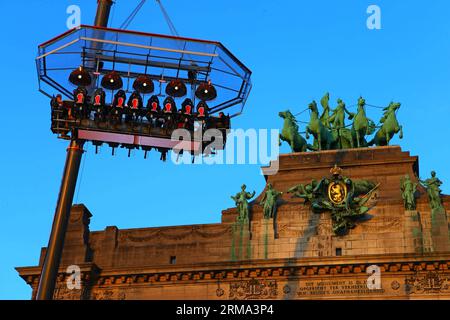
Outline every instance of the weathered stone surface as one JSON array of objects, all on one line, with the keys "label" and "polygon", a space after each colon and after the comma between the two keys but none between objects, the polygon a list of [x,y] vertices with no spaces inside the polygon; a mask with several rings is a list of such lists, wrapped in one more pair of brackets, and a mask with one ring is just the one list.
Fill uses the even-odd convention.
[{"label": "weathered stone surface", "polygon": [[[276,190],[284,192],[275,219],[264,220],[262,209],[258,204],[263,192],[254,200],[249,224],[236,224],[237,211],[233,208],[222,211],[222,222],[215,224],[118,230],[115,226],[107,228],[103,231],[89,231],[90,212],[82,205],[73,206],[55,298],[60,299],[318,299],[381,299],[450,298],[450,244],[448,216],[450,205],[449,197],[443,196],[444,211],[432,212],[424,189],[419,186],[416,211],[405,211],[401,197],[400,178],[407,174],[416,182],[418,174],[418,159],[394,146],[360,149],[288,154],[279,156],[279,173],[265,177]],[[330,213],[315,214],[299,199],[293,199],[285,192],[294,185],[329,176],[329,170],[336,164],[344,170],[344,175],[354,179],[367,179],[380,183],[375,206],[369,211],[370,219],[361,222],[345,236],[333,235]],[[65,268],[73,264],[82,266],[83,288],[76,292],[63,287],[66,279]],[[36,291],[40,270],[40,266],[17,268],[21,277]],[[367,284],[367,269],[374,264],[381,269],[381,289],[368,289]],[[42,265],[43,249],[39,265]]]}]

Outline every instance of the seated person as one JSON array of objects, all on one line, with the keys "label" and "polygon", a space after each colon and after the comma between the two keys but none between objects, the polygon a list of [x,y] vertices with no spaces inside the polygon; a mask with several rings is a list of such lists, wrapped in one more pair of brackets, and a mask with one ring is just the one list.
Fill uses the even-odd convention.
[{"label": "seated person", "polygon": [[204,119],[208,117],[209,113],[209,108],[205,101],[200,101],[197,106],[197,118],[202,119]]},{"label": "seated person", "polygon": [[94,119],[97,120],[103,119],[106,115],[107,111],[105,107],[105,99],[106,95],[104,90],[101,88],[97,88],[94,92],[92,99],[92,109],[95,113],[94,115]]},{"label": "seated person", "polygon": [[113,102],[112,105],[113,108],[124,108],[125,106],[126,94],[124,90],[119,90],[114,96]]},{"label": "seated person", "polygon": [[95,90],[94,93],[92,100],[92,104],[95,108],[93,109],[97,109],[97,107],[104,107],[105,105],[105,91],[101,88],[99,88]]},{"label": "seated person", "polygon": [[64,115],[64,107],[61,94],[57,94],[55,98],[55,96],[53,96],[50,102],[51,110],[51,128],[53,128],[58,127],[59,123],[55,120],[62,119],[63,119]]},{"label": "seated person", "polygon": [[143,103],[141,95],[136,91],[134,91],[130,97],[128,101],[128,107],[131,109],[137,109],[139,110],[143,108]]},{"label": "seated person", "polygon": [[187,98],[183,101],[181,109],[181,114],[185,115],[186,116],[191,116],[193,111],[193,103],[191,99]]},{"label": "seated person", "polygon": [[164,100],[163,105],[164,122],[163,127],[167,127],[174,123],[174,117],[177,111],[176,105],[174,99],[169,96]]},{"label": "seated person", "polygon": [[74,117],[77,118],[82,119],[86,117],[87,115],[87,106],[88,94],[86,88],[82,86],[80,86],[74,90],[73,95],[75,107],[72,111]]},{"label": "seated person", "polygon": [[63,106],[62,96],[61,94],[57,94],[55,98],[55,96],[53,96],[50,102],[51,108],[53,110],[58,110],[58,109],[62,110]]},{"label": "seated person", "polygon": [[177,112],[177,110],[175,102],[173,98],[169,96],[164,100],[163,105],[163,113],[168,114],[172,114]]},{"label": "seated person", "polygon": [[217,121],[217,127],[221,129],[229,129],[230,119],[229,115],[225,115],[223,112],[219,112],[218,118]]},{"label": "seated person", "polygon": [[118,91],[114,96],[112,104],[112,109],[110,114],[112,121],[114,125],[121,123],[122,118],[123,110],[125,106],[126,94],[124,90],[118,90]]},{"label": "seated person", "polygon": [[156,95],[152,95],[149,99],[147,103],[147,113],[146,117],[153,127],[160,126],[160,122],[159,117],[161,113],[161,108],[158,97]]},{"label": "seated person", "polygon": [[209,128],[209,108],[205,101],[200,101],[197,106],[197,110],[196,117],[199,122],[200,120],[204,129]]},{"label": "seated person", "polygon": [[223,112],[219,112],[218,116],[216,117],[210,117],[208,121],[208,127],[217,129],[221,131],[223,135],[223,140],[225,143],[227,136],[227,131],[230,127],[230,119],[229,115],[225,115]]},{"label": "seated person", "polygon": [[147,108],[149,112],[155,113],[159,113],[161,110],[161,109],[158,97],[156,95],[152,95],[149,99],[147,103]]},{"label": "seated person", "polygon": [[129,109],[126,117],[126,121],[137,121],[140,115],[140,111],[141,111],[143,107],[143,103],[141,95],[136,91],[134,91],[131,95],[128,101],[127,105]]},{"label": "seated person", "polygon": [[182,106],[180,112],[182,122],[178,123],[178,127],[187,128],[187,127],[191,127],[193,108],[193,103],[191,99],[187,98],[183,101]]},{"label": "seated person", "polygon": [[80,86],[76,88],[73,93],[74,97],[74,101],[76,105],[83,105],[86,103],[87,95],[87,91],[85,87]]}]

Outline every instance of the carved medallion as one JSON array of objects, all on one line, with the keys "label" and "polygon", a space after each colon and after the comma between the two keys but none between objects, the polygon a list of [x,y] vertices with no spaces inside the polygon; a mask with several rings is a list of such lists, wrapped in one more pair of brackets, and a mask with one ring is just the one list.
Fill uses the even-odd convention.
[{"label": "carved medallion", "polygon": [[291,290],[290,286],[286,284],[283,288],[283,293],[286,295],[290,293],[291,291]]},{"label": "carved medallion", "polygon": [[391,283],[391,288],[394,290],[398,290],[400,287],[401,286],[399,282],[395,280]]},{"label": "carved medallion", "polygon": [[216,288],[216,296],[219,297],[223,296],[224,294],[224,290],[222,288],[218,288],[217,290]]}]

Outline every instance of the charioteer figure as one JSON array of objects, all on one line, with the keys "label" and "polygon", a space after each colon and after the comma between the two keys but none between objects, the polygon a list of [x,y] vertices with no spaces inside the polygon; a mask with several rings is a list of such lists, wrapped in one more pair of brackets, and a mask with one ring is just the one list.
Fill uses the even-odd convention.
[{"label": "charioteer figure", "polygon": [[334,129],[341,129],[345,128],[345,114],[349,115],[348,116],[348,119],[351,120],[354,118],[355,114],[347,110],[345,103],[340,99],[338,99],[337,102],[338,104],[334,110],[330,118],[328,119]]},{"label": "charioteer figure", "polygon": [[88,99],[88,94],[86,88],[82,86],[79,86],[74,90],[73,95],[74,103],[74,107],[72,111],[72,116],[73,116],[77,119],[83,119],[87,117],[88,111],[87,103]]},{"label": "charioteer figure", "polygon": [[105,91],[101,88],[97,88],[94,92],[92,99],[92,110],[94,113],[94,119],[96,122],[105,120],[107,114],[106,101],[105,103],[106,96]]}]

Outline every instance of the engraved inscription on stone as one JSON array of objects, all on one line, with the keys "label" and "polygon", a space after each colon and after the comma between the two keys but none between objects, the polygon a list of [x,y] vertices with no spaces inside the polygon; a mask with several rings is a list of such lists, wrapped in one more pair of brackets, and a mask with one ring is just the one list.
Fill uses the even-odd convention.
[{"label": "engraved inscription on stone", "polygon": [[297,296],[301,297],[305,296],[342,295],[355,295],[378,294],[383,294],[385,290],[383,289],[368,289],[366,281],[362,280],[326,280],[328,281],[308,282],[301,282],[296,291]]}]

